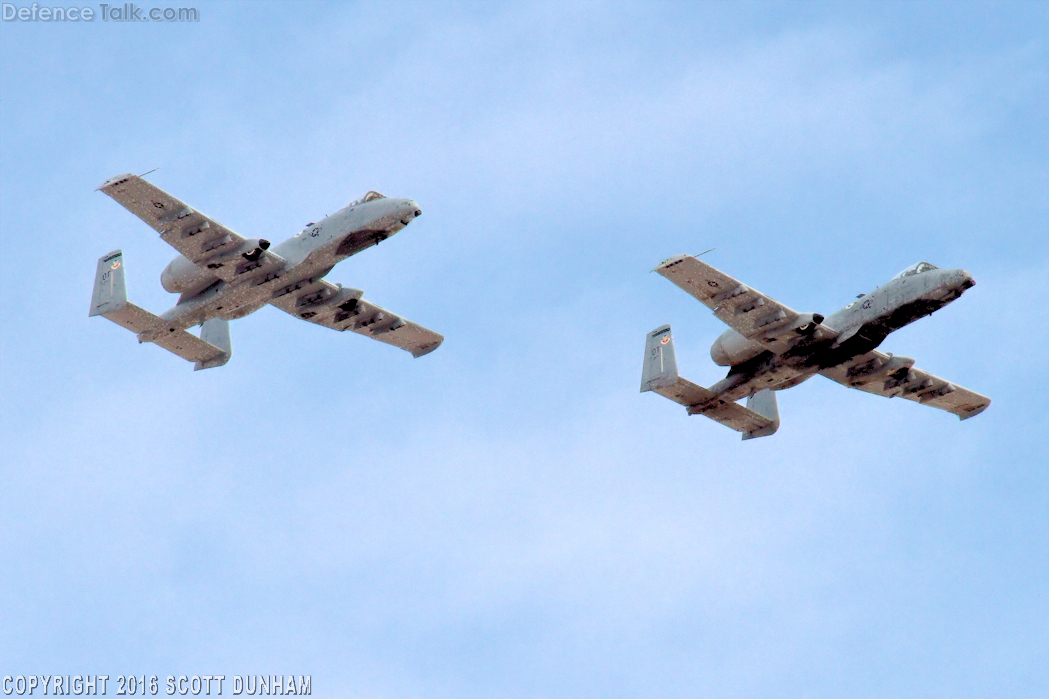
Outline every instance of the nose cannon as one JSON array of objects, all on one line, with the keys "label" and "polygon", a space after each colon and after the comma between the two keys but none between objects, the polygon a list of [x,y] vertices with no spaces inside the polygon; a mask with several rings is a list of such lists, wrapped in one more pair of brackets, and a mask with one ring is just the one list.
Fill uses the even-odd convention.
[{"label": "nose cannon", "polygon": [[957,269],[955,270],[941,270],[941,274],[934,286],[930,287],[924,296],[929,300],[937,302],[942,306],[960,297],[964,291],[974,286],[975,282],[970,274],[964,270]]},{"label": "nose cannon", "polygon": [[396,202],[392,217],[393,221],[393,233],[406,226],[413,220],[422,214],[421,208],[414,200],[408,199],[403,199]]}]

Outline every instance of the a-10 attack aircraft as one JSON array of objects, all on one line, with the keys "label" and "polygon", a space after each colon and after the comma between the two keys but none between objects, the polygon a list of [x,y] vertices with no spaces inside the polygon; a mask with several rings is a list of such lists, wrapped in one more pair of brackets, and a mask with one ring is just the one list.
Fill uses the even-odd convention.
[{"label": "a-10 attack aircraft", "polygon": [[[406,350],[416,358],[435,350],[444,337],[362,299],[363,291],[328,282],[324,278],[337,263],[397,233],[422,212],[414,200],[387,198],[373,191],[274,247],[265,239],[246,239],[137,176],[121,174],[99,188],[153,228],[180,253],[161,273],[161,285],[169,292],[182,294],[175,306],[158,317],[127,301],[122,253],[119,249],[102,257],[98,264],[89,316],[101,315],[135,332],[140,342],[152,342],[195,364],[195,370],[221,366],[231,358],[231,348],[228,321],[246,316],[268,303],[298,318],[341,331],[349,330]],[[186,329],[202,323],[200,338]]]},{"label": "a-10 attack aircraft", "polygon": [[[664,260],[655,270],[713,310],[715,316],[730,326],[713,344],[710,355],[716,364],[730,367],[727,377],[706,389],[678,376],[670,326],[666,324],[647,335],[641,391],[653,391],[686,407],[689,415],[702,414],[743,434],[743,440],[774,434],[780,423],[775,391],[795,386],[818,373],[848,387],[892,398],[898,396],[953,413],[963,420],[975,416],[987,408],[991,399],[914,368],[914,359],[876,351],[888,334],[945,306],[975,284],[970,275],[963,270],[941,270],[926,262],[918,263],[875,290],[828,317],[813,313],[798,313],[688,254]],[[735,402],[746,396],[746,408]]]}]

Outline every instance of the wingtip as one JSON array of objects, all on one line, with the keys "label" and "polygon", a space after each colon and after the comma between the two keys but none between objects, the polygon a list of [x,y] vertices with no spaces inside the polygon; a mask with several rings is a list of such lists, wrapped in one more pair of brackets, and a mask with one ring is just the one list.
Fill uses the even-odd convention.
[{"label": "wingtip", "polygon": [[101,191],[107,188],[126,181],[131,178],[136,177],[136,176],[130,172],[110,178],[101,185],[94,191]]},{"label": "wingtip", "polygon": [[651,271],[658,273],[667,268],[676,264],[685,259],[693,257],[693,256],[686,254],[681,254],[665,259],[654,268]]},{"label": "wingtip", "polygon": [[437,349],[444,342],[444,338],[442,335],[439,340],[423,347],[418,350],[411,352],[413,357],[417,359],[430,353]]},{"label": "wingtip", "polygon": [[958,413],[959,420],[965,420],[980,414],[986,410],[991,405],[991,400],[987,399],[986,403],[968,411]]}]

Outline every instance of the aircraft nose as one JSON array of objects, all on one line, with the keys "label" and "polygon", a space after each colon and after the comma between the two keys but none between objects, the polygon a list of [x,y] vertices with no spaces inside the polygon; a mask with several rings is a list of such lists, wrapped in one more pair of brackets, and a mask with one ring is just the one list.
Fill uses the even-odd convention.
[{"label": "aircraft nose", "polygon": [[959,279],[958,283],[959,289],[963,291],[975,285],[975,282],[971,275],[965,270],[959,270],[958,273]]}]

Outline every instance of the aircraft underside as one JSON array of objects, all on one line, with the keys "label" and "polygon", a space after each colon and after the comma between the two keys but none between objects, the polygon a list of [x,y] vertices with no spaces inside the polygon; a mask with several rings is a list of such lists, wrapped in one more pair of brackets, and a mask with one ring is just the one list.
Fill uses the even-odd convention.
[{"label": "aircraft underside", "polygon": [[835,348],[833,338],[817,340],[802,340],[794,347],[780,355],[764,352],[745,362],[731,367],[725,379],[710,388],[719,400],[740,400],[764,389],[781,390],[800,384],[822,370],[838,366],[878,348],[890,333],[943,307],[948,301],[918,300],[900,307],[880,318],[863,326],[851,337]]}]

